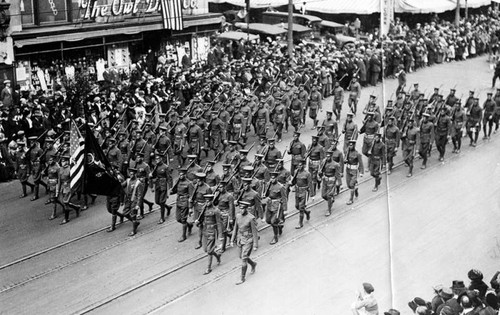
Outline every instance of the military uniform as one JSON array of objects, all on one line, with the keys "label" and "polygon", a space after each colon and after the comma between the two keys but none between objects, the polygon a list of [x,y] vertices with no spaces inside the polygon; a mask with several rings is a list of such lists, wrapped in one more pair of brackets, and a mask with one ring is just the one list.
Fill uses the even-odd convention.
[{"label": "military uniform", "polygon": [[[122,186],[124,186],[125,192],[124,207],[122,211],[123,215],[131,220],[133,224],[133,231],[129,234],[132,236],[136,234],[137,228],[140,224],[137,220],[137,216],[139,211],[140,205],[140,201],[143,195],[143,191],[147,189],[143,182],[138,178],[129,178],[123,182]],[[137,171],[132,168],[129,168],[129,173]]]},{"label": "military uniform", "polygon": [[343,151],[346,152],[350,140],[354,140],[353,137],[353,135],[357,134],[358,130],[357,128],[357,124],[353,121],[346,121],[344,125],[342,133],[344,134],[344,146]]},{"label": "military uniform", "polygon": [[[203,173],[197,173],[196,175],[199,181],[194,188],[193,194],[190,199],[192,211],[192,219],[193,223],[198,217],[199,219],[201,212],[202,214],[203,207],[205,203],[204,195],[213,194],[213,190],[202,180],[207,176]],[[199,240],[198,244],[197,249],[202,246],[202,236],[203,224],[200,224],[199,229]],[[188,217],[188,223],[192,223],[189,219]]]},{"label": "military uniform", "polygon": [[318,180],[318,172],[320,165],[321,161],[325,158],[325,148],[318,144],[312,146],[312,143],[308,150],[309,154],[309,161],[308,170],[311,175],[312,185],[311,196],[315,197],[316,193],[316,189],[320,187],[320,183]]},{"label": "military uniform", "polygon": [[334,98],[333,102],[332,111],[335,115],[338,121],[340,117],[342,107],[344,100],[344,89],[340,86],[336,86],[338,87],[335,87],[333,92]]},{"label": "military uniform", "polygon": [[312,189],[312,181],[311,174],[304,170],[297,169],[296,174],[295,173],[291,184],[296,186],[295,195],[295,206],[299,213],[299,225],[295,228],[302,228],[303,225],[304,213],[309,221],[310,216],[310,211],[306,211],[306,205],[308,198],[308,196]]},{"label": "military uniform", "polygon": [[[380,173],[383,163],[386,158],[386,148],[385,144],[381,141],[374,140],[374,142],[371,149],[371,153],[369,159],[370,174],[375,180],[375,186],[373,191],[377,191],[379,186],[381,182],[381,173]],[[380,138],[382,136],[379,134]]]},{"label": "military uniform", "polygon": [[[255,272],[256,263],[252,261],[250,257],[252,250],[258,248],[258,237],[259,239],[255,216],[250,213],[246,213],[244,214],[237,214],[236,217],[235,226],[233,231],[232,242],[236,237],[237,239],[236,243],[240,250],[240,258],[242,259],[242,263],[241,280],[236,284],[241,284],[245,282],[246,273],[247,269],[247,264],[250,264],[252,268],[252,273]],[[242,203],[245,208],[247,206]]]},{"label": "military uniform", "polygon": [[460,107],[459,108],[454,110],[451,117],[452,121],[452,128],[451,133],[452,141],[454,148],[453,153],[458,153],[460,152],[463,133],[462,130],[465,124],[465,122],[467,118],[464,110]]},{"label": "military uniform", "polygon": [[445,114],[439,117],[436,123],[435,133],[435,137],[436,147],[440,155],[439,159],[442,161],[444,158],[446,147],[448,140],[448,136],[450,135],[452,128],[452,123],[450,117]]},{"label": "military uniform", "polygon": [[217,206],[220,211],[222,223],[222,240],[221,251],[224,252],[226,248],[227,237],[230,238],[233,229],[235,216],[235,201],[234,197],[232,193],[226,190],[226,188],[229,183],[223,183],[222,185],[226,186],[223,190],[219,195],[217,199]]},{"label": "military uniform", "polygon": [[284,123],[287,119],[287,110],[285,106],[283,101],[281,101],[274,109],[272,113],[271,112],[274,126],[274,129],[279,143],[282,139],[282,133],[284,125]]},{"label": "military uniform", "polygon": [[227,141],[226,133],[226,129],[224,128],[224,124],[220,118],[216,117],[211,121],[208,128],[210,133],[209,141],[210,145],[210,148],[214,151],[214,155],[216,155],[223,150],[222,144],[226,141]]},{"label": "military uniform", "polygon": [[309,100],[309,116],[313,121],[314,128],[317,124],[317,116],[318,112],[322,107],[322,103],[321,105],[322,100],[322,96],[320,92],[316,90],[314,90],[311,94]]},{"label": "military uniform", "polygon": [[328,157],[323,161],[318,174],[319,177],[322,181],[321,196],[327,203],[327,210],[326,214],[328,217],[331,213],[333,204],[335,199],[337,184],[342,178],[342,170],[341,165],[332,158],[332,152],[329,152],[330,157]]},{"label": "military uniform", "polygon": [[21,146],[16,153],[15,159],[16,163],[16,170],[17,176],[22,186],[22,193],[21,198],[27,196],[26,186],[30,186],[33,191],[34,185],[28,182],[28,180],[31,172],[30,167],[29,157],[27,154],[27,149],[23,146]]},{"label": "military uniform", "polygon": [[[61,224],[65,224],[65,223],[69,222],[69,208],[72,208],[76,213],[77,218],[80,213],[80,206],[75,205],[70,202],[72,196],[71,183],[70,168],[69,164],[63,165],[60,167],[58,175],[59,175],[57,184],[56,193],[56,198],[59,198],[61,203],[63,204],[64,215],[65,217]],[[69,156],[63,158],[69,160]]]},{"label": "military uniform", "polygon": [[166,202],[168,198],[169,189],[168,186],[168,174],[172,172],[167,165],[162,161],[156,165],[151,175],[152,180],[154,184],[155,199],[155,203],[160,206],[160,221],[157,223],[161,223],[165,222],[165,208],[168,208],[167,216],[170,215],[170,206],[166,205]]},{"label": "military uniform", "polygon": [[291,169],[291,173],[294,173],[296,168],[300,162],[299,161],[304,158],[307,152],[305,145],[299,140],[298,139],[296,140],[292,140],[292,142],[288,150],[289,154],[292,156]]},{"label": "military uniform", "polygon": [[[187,227],[187,221],[189,213],[189,200],[193,192],[194,188],[192,184],[188,179],[184,177],[183,179],[179,178],[172,188],[171,191],[172,194],[176,194],[176,221],[183,225],[183,230],[182,235],[178,242],[181,242],[186,239]],[[185,174],[188,170],[182,169],[179,171]]]},{"label": "military uniform", "polygon": [[[344,163],[346,168],[345,172],[346,176],[346,183],[350,191],[350,198],[347,204],[352,204],[354,197],[358,197],[357,184],[358,186],[358,175],[364,173],[363,163],[361,154],[354,148],[352,150],[348,149],[346,153],[345,159]],[[351,140],[350,142],[355,144],[355,141]]]},{"label": "military uniform", "polygon": [[402,142],[403,160],[409,167],[408,177],[412,176],[413,168],[413,164],[415,151],[415,147],[418,141],[419,135],[419,129],[413,126],[407,128],[406,132],[402,136]]},{"label": "military uniform", "polygon": [[[384,131],[385,131],[385,142],[387,151],[388,173],[389,174],[391,173],[394,165],[394,157],[396,156],[396,152],[399,147],[400,143],[400,130],[396,125],[392,124],[388,124]],[[394,122],[394,116],[389,118]]]},{"label": "military uniform", "polygon": [[379,123],[374,120],[367,120],[364,126],[364,130],[359,131],[365,134],[363,139],[362,154],[368,157],[369,157],[371,153],[370,151],[370,147],[371,149],[374,139],[375,135],[378,131],[380,127]]},{"label": "military uniform", "polygon": [[424,120],[421,124],[419,132],[420,144],[419,150],[419,154],[422,158],[423,160],[422,164],[422,168],[425,168],[427,163],[428,155],[431,149],[431,144],[434,140],[434,125],[431,121],[427,120],[428,121]]},{"label": "military uniform", "polygon": [[[202,222],[203,229],[202,230],[202,236],[203,250],[207,253],[208,257],[208,266],[205,274],[211,273],[212,260],[215,255],[216,258],[219,264],[220,262],[220,255],[215,251],[217,238],[219,238],[222,242],[223,228],[221,214],[218,208],[216,208],[210,200],[207,200],[208,204],[204,206],[204,211],[200,215],[200,223]],[[210,194],[206,196],[206,199],[214,197]]]},{"label": "military uniform", "polygon": [[[274,234],[273,241],[272,239],[271,244],[275,244],[278,240],[278,235],[281,235],[282,231],[282,224],[284,220],[284,214],[287,210],[287,194],[285,186],[277,181],[274,183],[270,182],[267,186],[263,196],[267,198],[266,212],[265,217],[265,221],[272,226]],[[277,173],[273,172],[273,176],[277,177]]]},{"label": "military uniform", "polygon": [[244,189],[241,190],[238,197],[237,202],[243,201],[248,203],[248,212],[258,218],[263,218],[261,199],[261,196],[254,190],[250,187],[249,186],[246,190]]},{"label": "military uniform", "polygon": [[493,128],[494,118],[493,120],[496,105],[494,100],[492,99],[491,98],[491,93],[488,93],[488,99],[484,102],[483,107],[483,127],[484,139],[489,139],[490,136]]},{"label": "military uniform", "polygon": [[466,124],[467,131],[470,139],[471,140],[470,145],[472,146],[476,146],[479,133],[479,132],[481,128],[482,110],[477,104],[477,100],[476,98],[475,104],[471,107]]}]

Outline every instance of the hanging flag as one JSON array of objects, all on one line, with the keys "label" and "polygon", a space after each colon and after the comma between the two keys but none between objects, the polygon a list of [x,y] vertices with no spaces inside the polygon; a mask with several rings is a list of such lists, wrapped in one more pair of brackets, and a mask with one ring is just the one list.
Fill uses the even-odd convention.
[{"label": "hanging flag", "polygon": [[121,184],[114,174],[112,167],[105,154],[99,144],[92,131],[88,125],[85,125],[85,174],[83,193],[86,194],[91,194],[111,196],[119,195],[121,190]]},{"label": "hanging flag", "polygon": [[70,181],[70,186],[73,191],[77,190],[80,186],[81,181],[84,169],[84,140],[76,125],[75,121],[71,121],[70,124]]},{"label": "hanging flag", "polygon": [[162,11],[163,25],[165,29],[179,30],[183,30],[183,21],[182,4],[182,0],[161,0],[161,7]]}]

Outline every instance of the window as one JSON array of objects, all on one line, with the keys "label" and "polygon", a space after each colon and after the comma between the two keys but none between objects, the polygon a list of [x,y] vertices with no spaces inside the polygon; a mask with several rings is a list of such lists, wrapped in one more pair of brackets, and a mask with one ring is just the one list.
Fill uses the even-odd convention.
[{"label": "window", "polygon": [[37,25],[50,23],[57,22],[61,22],[68,21],[67,6],[67,0],[21,0],[21,7],[22,25]]}]

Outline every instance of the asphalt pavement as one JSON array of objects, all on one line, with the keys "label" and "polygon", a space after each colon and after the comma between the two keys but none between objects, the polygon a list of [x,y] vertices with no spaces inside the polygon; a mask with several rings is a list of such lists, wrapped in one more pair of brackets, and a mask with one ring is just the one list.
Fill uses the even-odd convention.
[{"label": "asphalt pavement", "polygon": [[[401,167],[387,179],[384,175],[383,185],[389,185],[389,200],[385,189],[372,194],[373,179],[360,186],[361,196],[352,206],[345,206],[346,194],[340,196],[334,205],[335,215],[327,219],[323,216],[325,204],[310,200],[314,218],[300,233],[294,229],[297,217],[288,218],[284,236],[276,246],[267,245],[272,236],[268,228],[262,233],[258,272],[250,277],[243,288],[236,290],[233,283],[238,276],[239,261],[234,248],[223,255],[223,263],[208,276],[202,276],[206,263],[202,251],[194,250],[195,236],[181,244],[177,243],[181,227],[170,217],[165,225],[156,225],[158,215],[156,211],[142,220],[137,237],[127,237],[131,223],[122,224],[114,233],[103,232],[111,220],[103,205],[104,197],[99,197],[96,204],[66,225],[60,226],[59,219],[49,222],[51,207],[43,204],[45,197],[38,201],[18,200],[20,186],[16,181],[1,185],[0,204],[2,238],[0,260],[0,303],[6,313],[80,313],[86,311],[115,314],[119,311],[132,314],[154,311],[172,314],[190,314],[201,310],[210,314],[248,313],[257,309],[264,313],[274,312],[320,314],[327,313],[344,314],[353,299],[353,289],[360,289],[360,282],[371,281],[375,286],[380,305],[387,309],[391,304],[402,309],[415,294],[430,298],[432,284],[451,282],[453,274],[465,278],[466,271],[474,266],[489,274],[493,272],[495,261],[500,255],[500,246],[493,229],[498,229],[495,210],[499,209],[498,178],[498,139],[491,140],[473,149],[467,147],[468,140],[464,139],[464,149],[460,155],[448,153],[444,164],[437,162],[434,154],[429,169],[422,171],[416,167],[414,178],[407,179],[405,167]],[[443,85],[444,91],[456,85],[458,95],[476,89],[483,101],[492,76],[483,57],[464,62],[440,65],[408,75],[408,84],[419,82],[429,95],[433,87]],[[370,94],[382,95],[382,87],[363,89],[359,108],[361,112]],[[308,120],[301,137],[306,144],[310,143],[310,136],[316,133]],[[290,131],[277,146],[283,150],[288,144],[291,137]],[[396,80],[386,80],[385,92],[395,90]],[[331,108],[330,98],[324,101],[324,109]],[[293,192],[288,208],[294,209]],[[360,123],[363,117],[359,114],[355,120]]]}]

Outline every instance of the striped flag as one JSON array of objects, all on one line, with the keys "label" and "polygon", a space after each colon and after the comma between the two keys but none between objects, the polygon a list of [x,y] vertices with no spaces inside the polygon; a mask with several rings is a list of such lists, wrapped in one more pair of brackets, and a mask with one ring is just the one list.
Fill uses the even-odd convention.
[{"label": "striped flag", "polygon": [[163,25],[165,29],[179,30],[183,30],[183,21],[182,4],[182,0],[161,0],[161,7],[162,11]]},{"label": "striped flag", "polygon": [[75,121],[71,121],[70,126],[70,180],[71,178],[70,186],[73,191],[77,189],[80,185],[83,173],[84,167],[84,140],[76,125]]}]

